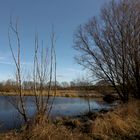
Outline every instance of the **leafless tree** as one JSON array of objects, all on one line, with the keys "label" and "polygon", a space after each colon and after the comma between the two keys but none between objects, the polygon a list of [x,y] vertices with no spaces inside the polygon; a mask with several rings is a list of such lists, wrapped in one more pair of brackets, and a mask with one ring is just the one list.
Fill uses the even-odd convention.
[{"label": "leafless tree", "polygon": [[54,66],[54,91],[53,89],[54,92],[52,101],[50,105],[50,109],[49,107],[47,118],[48,118],[51,112],[55,98],[57,90],[57,81],[56,76],[57,72],[56,74],[56,67],[57,69],[56,65],[57,67],[56,58],[56,54],[55,47],[56,39],[55,34],[52,28],[51,42],[51,61],[50,74],[51,74],[50,77],[49,86],[48,97],[47,101],[49,100],[50,94],[49,96],[51,89],[52,83],[53,69]]},{"label": "leafless tree", "polygon": [[[10,22],[8,35],[9,41],[9,45],[11,52],[16,68],[16,83],[17,87],[16,91],[17,90],[16,92],[18,93],[18,96],[14,98],[14,101],[10,100],[9,100],[12,104],[18,111],[22,116],[25,122],[27,122],[28,118],[27,119],[27,114],[25,106],[25,97],[23,93],[22,87],[22,83],[21,68],[21,46],[19,34],[18,27],[18,20],[17,20],[15,25],[14,26],[11,19]],[[13,50],[13,48],[11,40],[11,32],[13,36],[14,34],[16,39],[17,45],[16,43],[17,47],[17,57]]]},{"label": "leafless tree", "polygon": [[62,82],[61,83],[61,87],[64,88],[68,88],[70,86],[68,82],[64,81]]},{"label": "leafless tree", "polygon": [[86,101],[88,106],[88,112],[91,113],[91,111],[90,98],[91,98],[90,93],[91,89],[90,91],[92,85],[93,85],[91,81],[89,79],[88,75],[83,76],[79,77],[74,80],[73,81],[74,84],[72,85],[75,86],[78,91],[79,91],[80,95],[82,95]]},{"label": "leafless tree", "polygon": [[[51,39],[51,54],[50,63],[49,65],[48,56],[48,49],[43,50],[43,43],[42,45],[42,49],[40,54],[39,51],[39,44],[38,35],[36,35],[35,40],[35,46],[34,61],[33,76],[34,86],[33,93],[34,91],[35,103],[37,109],[37,113],[43,115],[47,112],[49,117],[49,115],[51,111],[54,100],[56,94],[56,60],[55,45],[55,34],[56,33],[52,32]],[[44,96],[44,87],[48,82],[49,84],[47,88],[47,96]],[[53,99],[49,106],[50,96],[50,95],[53,91],[54,92]],[[55,88],[55,89],[52,90],[52,81],[54,77],[55,83],[55,85],[53,85]],[[37,86],[38,84],[39,86],[39,87]],[[40,55],[40,59],[39,57]],[[47,53],[44,53],[45,52]]]},{"label": "leafless tree", "polygon": [[97,78],[101,80],[105,80],[109,81],[117,92],[121,100],[128,101],[130,94],[136,97],[140,97],[140,0],[122,0],[115,2],[114,0],[107,4],[101,9],[101,15],[99,18],[93,17],[88,23],[84,25],[79,27],[75,35],[75,39],[74,41],[75,45],[74,48],[80,52],[80,56],[76,57],[77,62],[90,70]]},{"label": "leafless tree", "polygon": [[[43,86],[45,82],[46,74],[47,63],[46,54],[43,53],[43,45],[42,48],[40,56],[41,55],[39,58],[38,53],[40,47],[39,46],[38,39],[38,35],[36,35],[35,38],[35,46],[34,61],[33,76],[34,85],[33,88],[34,86],[33,90],[35,99],[35,103],[37,110],[38,114],[39,113],[43,112],[44,105],[43,92]],[[44,56],[45,54],[45,58]]]},{"label": "leafless tree", "polygon": [[[12,22],[12,19],[10,23],[8,36],[9,38],[9,44],[12,56],[13,59],[16,67],[16,83],[17,87],[15,92],[19,94],[13,98],[8,99],[12,104],[18,111],[22,116],[25,122],[27,122],[28,118],[26,106],[26,97],[24,93],[26,91],[24,90],[25,86],[27,86],[33,94],[35,99],[35,105],[37,109],[37,115],[45,115],[47,111],[49,117],[50,112],[51,112],[55,97],[56,93],[56,59],[55,44],[56,40],[55,39],[55,34],[56,33],[52,32],[51,41],[51,45],[50,50],[51,48],[50,61],[50,65],[48,58],[49,60],[48,48],[44,49],[43,40],[41,46],[40,45],[37,33],[35,36],[35,40],[34,57],[33,69],[31,70],[32,72],[28,75],[32,75],[33,79],[29,81],[27,79],[26,83],[24,78],[24,81],[22,78],[22,74],[21,69],[22,71],[21,64],[21,46],[18,28],[18,21],[16,21],[15,27]],[[54,92],[52,102],[50,102],[50,94]],[[52,81],[54,78],[55,84],[55,85],[53,85],[55,87],[52,91]],[[49,86],[47,87],[47,91],[44,91],[45,87],[47,82],[49,82]],[[13,46],[13,44],[15,45],[16,44],[18,49],[17,54],[16,56],[15,46]],[[12,39],[18,43],[12,42],[13,41]],[[14,39],[13,33],[16,37]],[[44,92],[47,92],[47,96],[45,95],[46,93]]]}]

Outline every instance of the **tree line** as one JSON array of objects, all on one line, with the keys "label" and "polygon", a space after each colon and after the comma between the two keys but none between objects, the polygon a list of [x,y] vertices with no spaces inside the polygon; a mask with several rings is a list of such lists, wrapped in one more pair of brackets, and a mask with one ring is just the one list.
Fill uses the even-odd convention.
[{"label": "tree line", "polygon": [[[58,90],[61,89],[59,90],[71,89],[69,90],[74,89],[79,89],[79,88],[88,86],[92,88],[90,89],[94,89],[95,86],[97,86],[93,84],[93,83],[85,81],[85,80],[76,79],[74,80],[69,82],[63,81],[65,82],[60,82],[56,81],[56,85],[55,85],[55,81],[51,81],[52,90],[53,89],[55,89],[55,86],[56,86]],[[8,79],[8,80],[1,82],[0,83],[0,92],[12,92],[16,91],[17,87],[18,87],[16,83],[17,82],[11,79]],[[34,81],[23,81],[22,84],[22,89],[25,90],[33,90],[34,86]],[[44,90],[48,90],[49,88],[49,86],[50,82],[46,82],[48,83],[44,83],[43,86]],[[36,82],[36,89],[39,90],[40,88],[40,83],[38,82]]]}]

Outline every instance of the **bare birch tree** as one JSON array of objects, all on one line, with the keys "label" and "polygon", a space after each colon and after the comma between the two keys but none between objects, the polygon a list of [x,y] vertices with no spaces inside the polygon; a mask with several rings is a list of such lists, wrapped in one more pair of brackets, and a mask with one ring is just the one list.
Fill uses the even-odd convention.
[{"label": "bare birch tree", "polygon": [[[44,50],[42,44],[42,49],[40,55],[39,53],[39,42],[38,37],[36,34],[35,41],[35,45],[34,62],[33,75],[34,87],[34,91],[33,89],[35,99],[35,103],[37,110],[37,114],[45,115],[47,112],[49,117],[49,113],[50,114],[55,97],[56,93],[56,61],[55,44],[55,36],[54,32],[52,32],[51,39],[51,48],[50,46],[51,52],[50,57],[50,61],[47,60],[49,59],[48,54],[49,56],[47,49]],[[55,89],[52,90],[52,81],[54,77],[55,83]],[[50,94],[53,93],[54,91],[52,102],[50,102]],[[44,88],[44,87],[48,81],[49,83],[49,84],[47,88],[47,91]],[[44,96],[43,92],[46,92],[47,96]],[[40,56],[40,59],[39,57]],[[49,63],[50,62],[50,65]],[[37,86],[38,85],[40,86]]]},{"label": "bare birch tree", "polygon": [[[38,36],[36,33],[35,38],[34,57],[33,67],[33,71],[31,71],[30,75],[33,75],[33,79],[34,80],[30,81],[32,87],[30,88],[30,92],[32,92],[34,96],[36,109],[37,109],[37,114],[35,115],[45,115],[47,112],[47,118],[49,117],[54,101],[56,93],[56,61],[55,42],[56,42],[55,38],[55,34],[56,33],[52,32],[50,50],[51,50],[50,55],[50,61],[49,59],[49,55],[48,48],[44,49],[43,40],[41,46],[39,42]],[[22,116],[25,122],[27,122],[28,118],[26,106],[26,97],[24,93],[23,87],[25,83],[22,79],[21,64],[21,46],[18,28],[18,24],[17,20],[15,25],[14,26],[11,19],[10,23],[8,36],[9,40],[9,44],[12,56],[13,59],[16,67],[16,81],[17,89],[15,92],[19,94],[13,98],[9,98],[10,103],[15,107]],[[52,90],[52,82],[53,78],[55,82],[55,89]],[[50,102],[50,94],[54,92],[52,102]],[[46,92],[44,87],[45,87],[47,82],[49,82],[49,87],[48,85],[47,90]],[[15,47],[15,43],[17,46],[17,54],[16,56],[16,51],[14,51]],[[15,42],[11,42],[12,39],[15,39],[16,43]],[[14,34],[16,36],[11,36]]]},{"label": "bare birch tree", "polygon": [[[25,97],[23,93],[22,86],[22,82],[21,67],[21,46],[19,34],[18,27],[18,20],[16,20],[16,24],[14,26],[11,19],[10,22],[10,23],[8,35],[9,41],[9,45],[11,52],[16,68],[16,83],[17,87],[16,90],[18,91],[16,91],[18,94],[19,95],[14,98],[14,101],[10,99],[9,101],[10,101],[15,108],[16,108],[23,118],[26,123],[28,119],[27,116],[26,108],[25,104]],[[16,42],[17,50],[17,56],[15,53],[13,49],[13,46],[11,40],[11,34],[12,32],[14,36],[15,35],[16,41],[17,43]]]}]

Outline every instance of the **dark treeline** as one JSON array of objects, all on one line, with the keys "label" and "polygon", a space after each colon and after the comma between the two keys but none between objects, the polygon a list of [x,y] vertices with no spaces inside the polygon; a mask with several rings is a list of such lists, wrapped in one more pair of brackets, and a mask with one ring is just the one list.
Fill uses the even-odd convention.
[{"label": "dark treeline", "polygon": [[[59,90],[86,90],[84,89],[89,90],[96,90],[100,92],[102,92],[101,89],[105,89],[105,88],[109,90],[110,89],[112,90],[113,89],[111,85],[105,85],[105,83],[99,82],[95,84],[90,83],[89,85],[88,85],[83,82],[84,83],[73,81],[69,82],[70,83],[66,82],[61,82],[62,83],[57,82],[56,86],[58,91]],[[19,86],[17,86],[15,81],[8,79],[10,80],[8,80],[4,82],[0,82],[0,92],[16,92],[18,87]],[[32,81],[24,81],[22,84],[22,89],[26,91],[29,91],[34,89],[34,82]],[[45,84],[44,83],[43,88],[44,90],[48,90],[49,88],[49,82]],[[39,90],[40,90],[40,83],[36,83],[36,89]],[[52,89],[55,89],[55,83],[54,85],[52,81]],[[65,83],[65,85],[63,84]]]}]

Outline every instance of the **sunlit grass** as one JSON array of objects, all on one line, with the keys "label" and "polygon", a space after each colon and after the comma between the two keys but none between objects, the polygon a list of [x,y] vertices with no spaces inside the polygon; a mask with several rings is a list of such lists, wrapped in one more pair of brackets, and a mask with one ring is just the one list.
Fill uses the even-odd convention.
[{"label": "sunlit grass", "polygon": [[102,138],[105,137],[109,139],[111,137],[124,137],[128,136],[128,137],[132,135],[136,135],[140,134],[140,101],[133,101],[129,103],[119,106],[116,110],[112,112],[108,112],[107,114],[99,116],[94,122],[92,125],[92,133],[94,133],[96,135],[100,135]]},{"label": "sunlit grass", "polygon": [[[88,91],[89,92],[78,90],[57,90],[57,91],[55,96],[60,97],[84,97],[88,96],[89,97],[99,98],[103,97],[103,95],[94,90]],[[1,93],[0,94],[0,95],[11,96],[15,96],[19,94],[16,92],[3,92]],[[28,91],[24,90],[24,92],[23,92],[25,96],[34,96],[34,92],[31,90]],[[43,94],[44,96],[48,96],[48,92],[46,91],[44,91]],[[53,90],[52,90],[49,95],[52,96],[54,96],[54,92]],[[37,95],[39,95],[39,91],[38,90]]]}]

